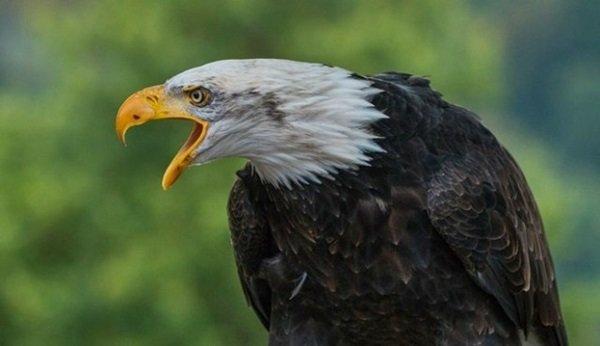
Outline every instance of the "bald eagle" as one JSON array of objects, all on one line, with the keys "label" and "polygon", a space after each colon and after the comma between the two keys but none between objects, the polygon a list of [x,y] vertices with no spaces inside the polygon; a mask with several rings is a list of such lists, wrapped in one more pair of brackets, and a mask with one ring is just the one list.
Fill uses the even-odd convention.
[{"label": "bald eagle", "polygon": [[270,345],[567,345],[553,265],[535,200],[517,163],[473,112],[444,101],[425,78],[393,71],[366,77],[338,67],[274,59],[218,61],[180,73],[162,84],[137,91],[124,102],[117,113],[116,130],[122,141],[128,128],[157,119],[187,119],[193,123],[193,130],[168,167],[161,182],[165,189],[171,186],[186,167],[232,156],[249,159],[247,165],[237,173],[228,206],[231,236],[242,289],[250,305],[269,332]]}]

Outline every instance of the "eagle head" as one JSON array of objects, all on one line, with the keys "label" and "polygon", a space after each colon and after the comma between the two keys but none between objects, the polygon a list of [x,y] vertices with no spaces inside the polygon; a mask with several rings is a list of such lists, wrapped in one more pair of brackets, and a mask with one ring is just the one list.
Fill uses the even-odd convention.
[{"label": "eagle head", "polygon": [[367,165],[370,159],[369,153],[383,150],[374,140],[378,137],[371,130],[371,123],[386,117],[369,102],[380,90],[373,87],[370,81],[343,69],[319,64],[270,59],[218,61],[185,71],[171,78],[161,85],[151,86],[133,94],[121,105],[116,118],[116,132],[123,143],[128,129],[152,120],[167,119],[184,119],[193,123],[193,130],[165,171],[162,182],[163,189],[168,189],[188,166],[201,164],[223,157],[242,157],[248,159],[263,182],[290,188],[296,184],[319,182],[321,178],[332,178],[337,171]]}]

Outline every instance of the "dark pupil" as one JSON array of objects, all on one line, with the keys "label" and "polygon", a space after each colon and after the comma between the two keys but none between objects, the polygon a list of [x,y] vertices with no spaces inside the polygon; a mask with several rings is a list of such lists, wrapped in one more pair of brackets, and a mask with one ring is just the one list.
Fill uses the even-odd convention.
[{"label": "dark pupil", "polygon": [[196,101],[200,101],[201,99],[201,93],[197,91],[195,92],[194,92],[192,96],[193,96],[193,97]]}]

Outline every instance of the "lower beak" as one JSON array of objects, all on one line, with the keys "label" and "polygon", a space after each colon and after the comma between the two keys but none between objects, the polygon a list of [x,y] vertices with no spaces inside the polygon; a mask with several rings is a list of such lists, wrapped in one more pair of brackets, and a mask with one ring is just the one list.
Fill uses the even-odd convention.
[{"label": "lower beak", "polygon": [[167,168],[163,176],[162,182],[162,186],[165,190],[175,183],[175,182],[185,169],[194,159],[196,155],[196,150],[204,140],[208,129],[209,123],[187,112],[179,100],[169,100],[165,94],[163,85],[159,85],[146,88],[131,95],[121,106],[117,114],[115,123],[117,135],[121,141],[125,144],[125,135],[128,129],[134,126],[141,125],[152,120],[175,119],[182,119],[194,122],[194,127],[188,138],[179,150]]}]

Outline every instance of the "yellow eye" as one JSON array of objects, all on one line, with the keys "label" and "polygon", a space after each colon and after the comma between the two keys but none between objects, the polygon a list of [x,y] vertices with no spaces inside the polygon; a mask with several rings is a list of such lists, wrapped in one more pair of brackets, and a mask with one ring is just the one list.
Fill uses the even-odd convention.
[{"label": "yellow eye", "polygon": [[202,87],[198,87],[198,88],[191,90],[188,95],[191,103],[196,106],[204,106],[208,104],[209,104],[212,99],[212,95],[208,89]]}]

